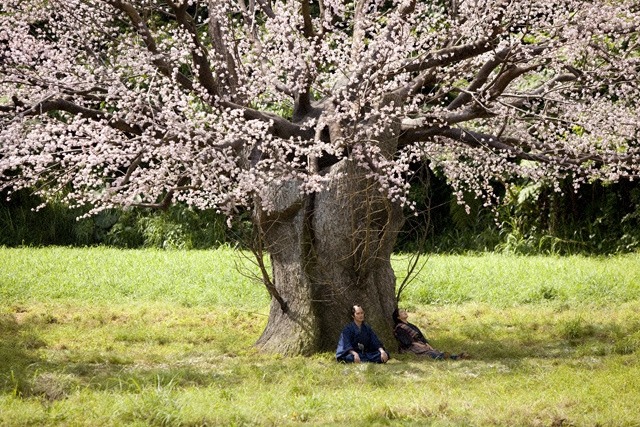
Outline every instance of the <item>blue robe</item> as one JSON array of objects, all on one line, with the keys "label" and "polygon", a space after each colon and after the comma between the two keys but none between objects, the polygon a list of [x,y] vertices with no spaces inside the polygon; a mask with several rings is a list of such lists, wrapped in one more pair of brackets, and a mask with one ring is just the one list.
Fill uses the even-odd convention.
[{"label": "blue robe", "polygon": [[354,321],[345,326],[340,336],[336,353],[336,360],[349,363],[354,362],[354,356],[349,352],[352,350],[358,353],[361,362],[367,362],[384,363],[381,358],[380,348],[384,348],[382,344],[371,327],[364,322],[359,329]]}]

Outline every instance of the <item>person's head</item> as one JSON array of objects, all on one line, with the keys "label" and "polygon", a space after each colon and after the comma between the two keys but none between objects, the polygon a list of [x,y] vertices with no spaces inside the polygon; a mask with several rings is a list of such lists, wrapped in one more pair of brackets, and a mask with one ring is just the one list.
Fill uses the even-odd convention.
[{"label": "person's head", "polygon": [[395,325],[401,322],[406,322],[406,321],[408,317],[408,313],[404,309],[396,308],[393,313],[392,316]]},{"label": "person's head", "polygon": [[359,305],[356,305],[352,306],[351,312],[353,320],[357,323],[362,323],[364,320],[364,312],[363,308]]}]

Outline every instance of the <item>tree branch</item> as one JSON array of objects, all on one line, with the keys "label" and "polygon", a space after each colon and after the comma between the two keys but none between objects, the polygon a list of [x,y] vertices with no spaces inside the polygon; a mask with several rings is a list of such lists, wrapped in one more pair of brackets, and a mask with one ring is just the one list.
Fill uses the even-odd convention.
[{"label": "tree branch", "polygon": [[290,309],[287,303],[281,295],[272,279],[264,262],[264,252],[263,235],[264,231],[262,230],[261,225],[254,222],[254,233],[253,244],[249,245],[249,249],[253,254],[262,276],[262,281],[271,297],[277,301],[283,313],[288,313]]},{"label": "tree branch", "polygon": [[313,27],[311,14],[311,10],[309,0],[301,0],[301,11],[303,19],[304,24],[303,31],[304,36],[308,39],[312,39],[315,35],[315,31]]},{"label": "tree branch", "polygon": [[351,58],[356,61],[361,54],[365,43],[365,35],[367,26],[364,19],[366,15],[364,8],[367,3],[367,0],[358,0],[355,6],[353,21],[353,31],[351,39]]},{"label": "tree branch", "polygon": [[436,73],[432,70],[425,70],[412,80],[407,83],[407,84],[396,89],[389,94],[392,96],[396,96],[403,101],[408,97],[417,94],[420,90],[426,86],[436,83],[437,79]]},{"label": "tree branch", "polygon": [[265,14],[270,18],[275,18],[275,14],[271,6],[267,1],[263,0],[257,0],[258,3]]},{"label": "tree branch", "polygon": [[229,47],[225,42],[222,24],[218,18],[213,14],[211,12],[213,8],[213,0],[210,0],[209,7],[210,12],[209,19],[209,27],[212,46],[217,55],[224,59],[228,76],[225,76],[226,83],[229,87],[234,89],[238,87],[240,80],[238,74],[238,65]]},{"label": "tree branch", "polygon": [[305,139],[313,139],[314,135],[314,129],[303,129],[298,125],[291,122],[273,113],[259,111],[251,108],[242,106],[228,101],[221,101],[220,106],[233,109],[239,109],[243,111],[243,117],[247,120],[257,120],[271,123],[270,129],[270,133],[275,136],[285,139],[296,137],[299,137]]},{"label": "tree branch", "polygon": [[542,155],[529,153],[518,147],[528,145],[524,141],[514,138],[503,137],[499,138],[493,135],[468,130],[460,128],[452,128],[446,127],[438,130],[437,135],[446,137],[457,141],[462,142],[471,147],[477,148],[484,147],[496,151],[508,152],[511,156],[525,160],[540,161],[546,163],[551,163],[552,161],[549,157]]},{"label": "tree branch", "polygon": [[[170,78],[172,77],[174,67],[165,59],[161,56],[154,38],[146,24],[138,12],[131,4],[118,0],[110,0],[110,3],[117,9],[124,13],[130,20],[134,29],[138,32],[142,38],[148,51],[154,55],[153,63],[162,74]],[[182,87],[191,91],[193,90],[193,84],[190,79],[180,72],[176,72],[176,80]]]},{"label": "tree branch", "polygon": [[[595,156],[587,156],[580,158],[571,158],[565,157],[553,159],[542,154],[535,154],[527,151],[531,145],[524,141],[516,138],[500,137],[493,135],[460,128],[453,128],[444,126],[406,131],[401,135],[400,139],[401,145],[406,145],[421,141],[430,140],[437,136],[445,137],[457,141],[461,142],[473,148],[485,148],[495,152],[505,152],[517,159],[536,161],[548,164],[553,163],[565,166],[578,166],[587,161],[604,162],[604,160]],[[623,161],[629,156],[620,156],[616,161]]]},{"label": "tree branch", "polygon": [[[191,52],[193,62],[198,74],[198,80],[211,96],[221,96],[219,85],[217,80],[213,75],[210,64],[208,60],[208,56],[207,49],[203,46],[197,33],[197,29],[191,17],[187,12],[187,3],[182,3],[179,7],[169,2],[173,9],[178,23],[190,33],[192,41],[195,47]],[[229,59],[225,48],[221,54],[227,61]],[[221,34],[218,43],[223,43]]]},{"label": "tree branch", "polygon": [[[81,106],[64,99],[52,99],[54,96],[49,96],[26,109],[23,102],[14,97],[14,106],[4,106],[0,108],[0,111],[7,112],[16,112],[16,117],[28,117],[40,115],[55,111],[63,111],[73,115],[79,115],[97,121],[104,121],[112,128],[130,135],[140,136],[147,131],[152,124],[149,122],[142,125],[133,125],[123,120],[116,118],[111,114],[106,113],[102,111]],[[222,144],[218,144],[211,139],[205,142],[210,146],[220,149],[232,148],[236,149],[243,145],[244,141],[238,140]],[[155,130],[152,135],[160,142],[168,142],[176,139],[176,136],[170,136],[159,130]],[[261,120],[266,121],[271,120],[267,117],[262,117]],[[293,131],[300,128],[293,124]],[[23,110],[18,112],[18,108]]]},{"label": "tree branch", "polygon": [[508,104],[507,105],[514,108],[521,108],[528,102],[542,98],[551,90],[556,83],[576,81],[580,75],[575,73],[566,73],[555,76],[548,81],[539,86],[530,93],[514,94],[504,94],[505,98],[513,97],[514,98],[519,98],[518,101]]},{"label": "tree branch", "polygon": [[136,203],[132,204],[133,206],[165,210],[169,208],[172,202],[175,192],[177,191],[187,183],[189,179],[185,174],[179,177],[175,187],[168,190],[162,200],[158,203]]},{"label": "tree branch", "polygon": [[482,38],[475,42],[461,46],[456,46],[435,51],[427,54],[425,58],[419,62],[412,60],[412,62],[402,67],[398,72],[420,72],[435,67],[444,66],[471,58],[483,53],[487,52],[493,49],[496,41],[492,38]]},{"label": "tree branch", "polygon": [[472,99],[471,93],[477,91],[480,87],[486,83],[493,70],[506,59],[507,55],[512,48],[506,48],[496,53],[493,58],[486,62],[481,68],[474,79],[469,85],[466,90],[461,92],[447,107],[448,110],[455,110]]},{"label": "tree branch", "polygon": [[[111,115],[98,110],[91,109],[86,107],[80,106],[64,99],[52,99],[48,97],[25,110],[18,113],[17,117],[35,116],[54,111],[64,111],[74,115],[80,115],[97,121],[102,120],[107,122],[110,127],[126,133],[137,135],[142,135],[147,126],[132,125],[120,119],[116,119]],[[13,107],[15,112],[16,107]]]}]

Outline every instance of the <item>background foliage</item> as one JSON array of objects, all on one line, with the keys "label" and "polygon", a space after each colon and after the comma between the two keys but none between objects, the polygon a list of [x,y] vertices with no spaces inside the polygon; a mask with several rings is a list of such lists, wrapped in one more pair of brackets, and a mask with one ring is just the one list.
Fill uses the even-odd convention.
[{"label": "background foliage", "polygon": [[0,203],[0,244],[12,247],[21,246],[44,246],[49,245],[84,246],[105,245],[122,248],[139,248],[148,247],[174,249],[200,249],[215,248],[225,243],[242,242],[248,225],[240,219],[232,229],[228,227],[224,217],[212,210],[198,211],[182,205],[174,205],[165,210],[125,209],[113,209],[104,211],[92,217],[78,219],[86,212],[81,209],[71,209],[60,203],[54,201],[37,210],[42,201],[24,190],[13,195],[11,200]]},{"label": "background foliage", "polygon": [[[416,213],[410,211],[396,248],[397,252],[424,251],[431,253],[458,253],[492,251],[520,254],[605,254],[634,252],[640,247],[640,185],[634,182],[592,183],[574,191],[570,180],[563,182],[559,192],[541,182],[521,182],[510,185],[508,191],[498,184],[497,191],[502,193],[502,202],[495,209],[482,206],[481,202],[470,196],[466,200],[469,211],[457,203],[451,189],[443,179],[422,168],[416,175],[410,194],[417,207]],[[141,248],[146,247],[192,249],[216,248],[223,244],[243,246],[252,231],[247,216],[241,215],[229,228],[224,217],[212,210],[200,211],[181,205],[174,205],[166,210],[122,209],[105,211],[95,216],[77,220],[84,212],[79,209],[71,209],[55,201],[38,210],[41,200],[24,190],[13,195],[9,202],[4,194],[0,206],[0,244],[11,247],[55,245],[76,246],[106,245],[123,248]]]}]

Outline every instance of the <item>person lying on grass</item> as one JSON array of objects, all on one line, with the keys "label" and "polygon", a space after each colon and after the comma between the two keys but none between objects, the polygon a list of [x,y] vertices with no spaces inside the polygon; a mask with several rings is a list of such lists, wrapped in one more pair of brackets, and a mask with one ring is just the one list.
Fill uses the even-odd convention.
[{"label": "person lying on grass", "polygon": [[353,363],[367,362],[380,363],[386,363],[389,357],[382,343],[373,330],[368,324],[364,323],[364,311],[362,307],[358,305],[354,305],[351,310],[352,322],[345,326],[341,333],[336,352],[336,358],[338,362]]},{"label": "person lying on grass", "polygon": [[399,353],[411,353],[423,357],[429,357],[437,360],[450,359],[454,360],[470,358],[468,354],[464,352],[457,354],[451,354],[447,352],[443,352],[435,349],[431,346],[418,327],[411,323],[407,322],[408,314],[405,310],[396,308],[392,315],[395,326],[394,329],[394,335],[399,344]]}]

